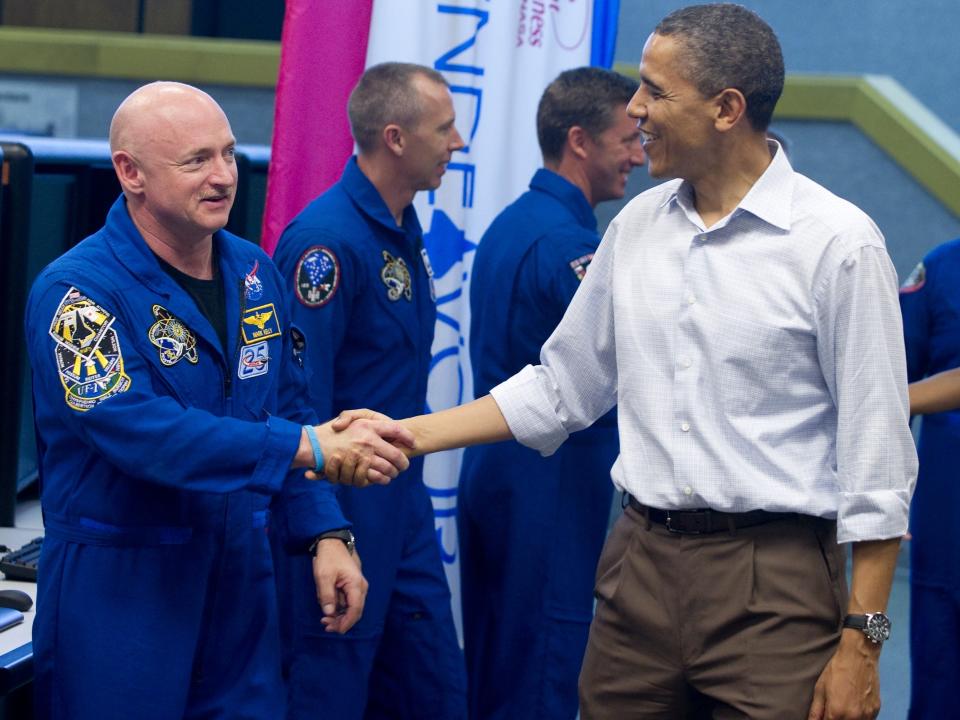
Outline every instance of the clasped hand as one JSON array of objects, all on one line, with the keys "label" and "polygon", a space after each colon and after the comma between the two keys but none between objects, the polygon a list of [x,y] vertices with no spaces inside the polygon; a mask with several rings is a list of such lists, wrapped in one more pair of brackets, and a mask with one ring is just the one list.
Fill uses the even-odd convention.
[{"label": "clasped hand", "polygon": [[[333,483],[364,487],[370,484],[386,484],[409,467],[409,459],[401,448],[415,449],[414,435],[397,422],[382,414],[369,410],[363,409],[344,412],[333,420],[317,427],[316,431],[324,456],[324,478]],[[317,474],[310,470],[305,475],[310,479],[320,479]]]}]

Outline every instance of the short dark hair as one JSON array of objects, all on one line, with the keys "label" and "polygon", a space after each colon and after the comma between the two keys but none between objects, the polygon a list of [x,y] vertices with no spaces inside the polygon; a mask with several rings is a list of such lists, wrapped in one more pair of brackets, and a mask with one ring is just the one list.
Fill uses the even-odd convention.
[{"label": "short dark hair", "polygon": [[537,135],[543,158],[548,161],[560,161],[570,127],[580,126],[594,139],[617,121],[614,113],[617,107],[628,103],[637,89],[637,82],[613,71],[592,67],[582,67],[563,72],[546,88],[540,100],[537,113]]},{"label": "short dark hair", "polygon": [[729,3],[720,3],[686,7],[670,13],[655,28],[654,33],[661,36],[674,36],[681,47],[684,62],[683,73],[705,97],[713,96],[728,87],[740,90],[747,100],[746,115],[755,130],[764,131],[769,125],[784,84],[784,65],[781,47],[775,34],[768,24],[754,12],[740,5]]},{"label": "short dark hair", "polygon": [[377,148],[377,140],[385,126],[392,123],[409,128],[415,127],[419,121],[422,110],[419,94],[413,87],[413,80],[418,76],[449,88],[448,83],[440,73],[429,67],[410,63],[386,62],[371,67],[365,71],[350,95],[348,105],[348,115],[353,137],[362,152],[369,152]]}]

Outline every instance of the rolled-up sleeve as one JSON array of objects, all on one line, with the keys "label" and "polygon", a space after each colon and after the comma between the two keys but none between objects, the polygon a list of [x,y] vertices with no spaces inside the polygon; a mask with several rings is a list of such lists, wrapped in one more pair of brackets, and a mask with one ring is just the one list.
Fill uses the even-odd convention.
[{"label": "rolled-up sleeve", "polygon": [[616,405],[617,389],[617,367],[613,301],[613,272],[617,227],[614,221],[603,239],[586,275],[561,321],[541,350],[540,365],[526,367],[517,374],[494,388],[491,392],[515,438],[522,444],[546,456],[555,452],[571,433],[589,426]]},{"label": "rolled-up sleeve", "polygon": [[896,273],[881,241],[867,241],[839,258],[833,270],[824,273],[818,296],[818,348],[823,374],[837,407],[836,471],[840,501],[838,509],[838,541],[843,542],[891,538],[903,535],[907,530],[909,505],[917,475],[917,454],[909,426],[909,407],[906,366]]}]

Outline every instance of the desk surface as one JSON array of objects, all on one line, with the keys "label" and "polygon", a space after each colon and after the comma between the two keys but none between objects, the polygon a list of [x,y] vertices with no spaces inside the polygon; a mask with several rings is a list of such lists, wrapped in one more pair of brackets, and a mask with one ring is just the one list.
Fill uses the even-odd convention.
[{"label": "desk surface", "polygon": [[[0,632],[0,695],[6,694],[11,690],[27,682],[32,678],[33,670],[32,645],[32,626],[34,622],[37,584],[29,582],[11,581],[4,578],[0,580],[0,588],[16,588],[29,594],[34,601],[34,607],[23,613],[25,619],[22,623]],[[42,529],[0,528],[0,542],[13,550],[44,534]]]}]

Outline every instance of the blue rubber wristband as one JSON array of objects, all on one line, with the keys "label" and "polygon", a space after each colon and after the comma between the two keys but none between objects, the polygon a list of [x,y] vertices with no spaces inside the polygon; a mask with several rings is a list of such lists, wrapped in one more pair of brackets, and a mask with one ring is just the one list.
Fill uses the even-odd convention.
[{"label": "blue rubber wristband", "polygon": [[304,428],[313,451],[315,467],[314,472],[319,475],[323,474],[325,461],[322,450],[314,428],[312,425],[305,425]]}]

